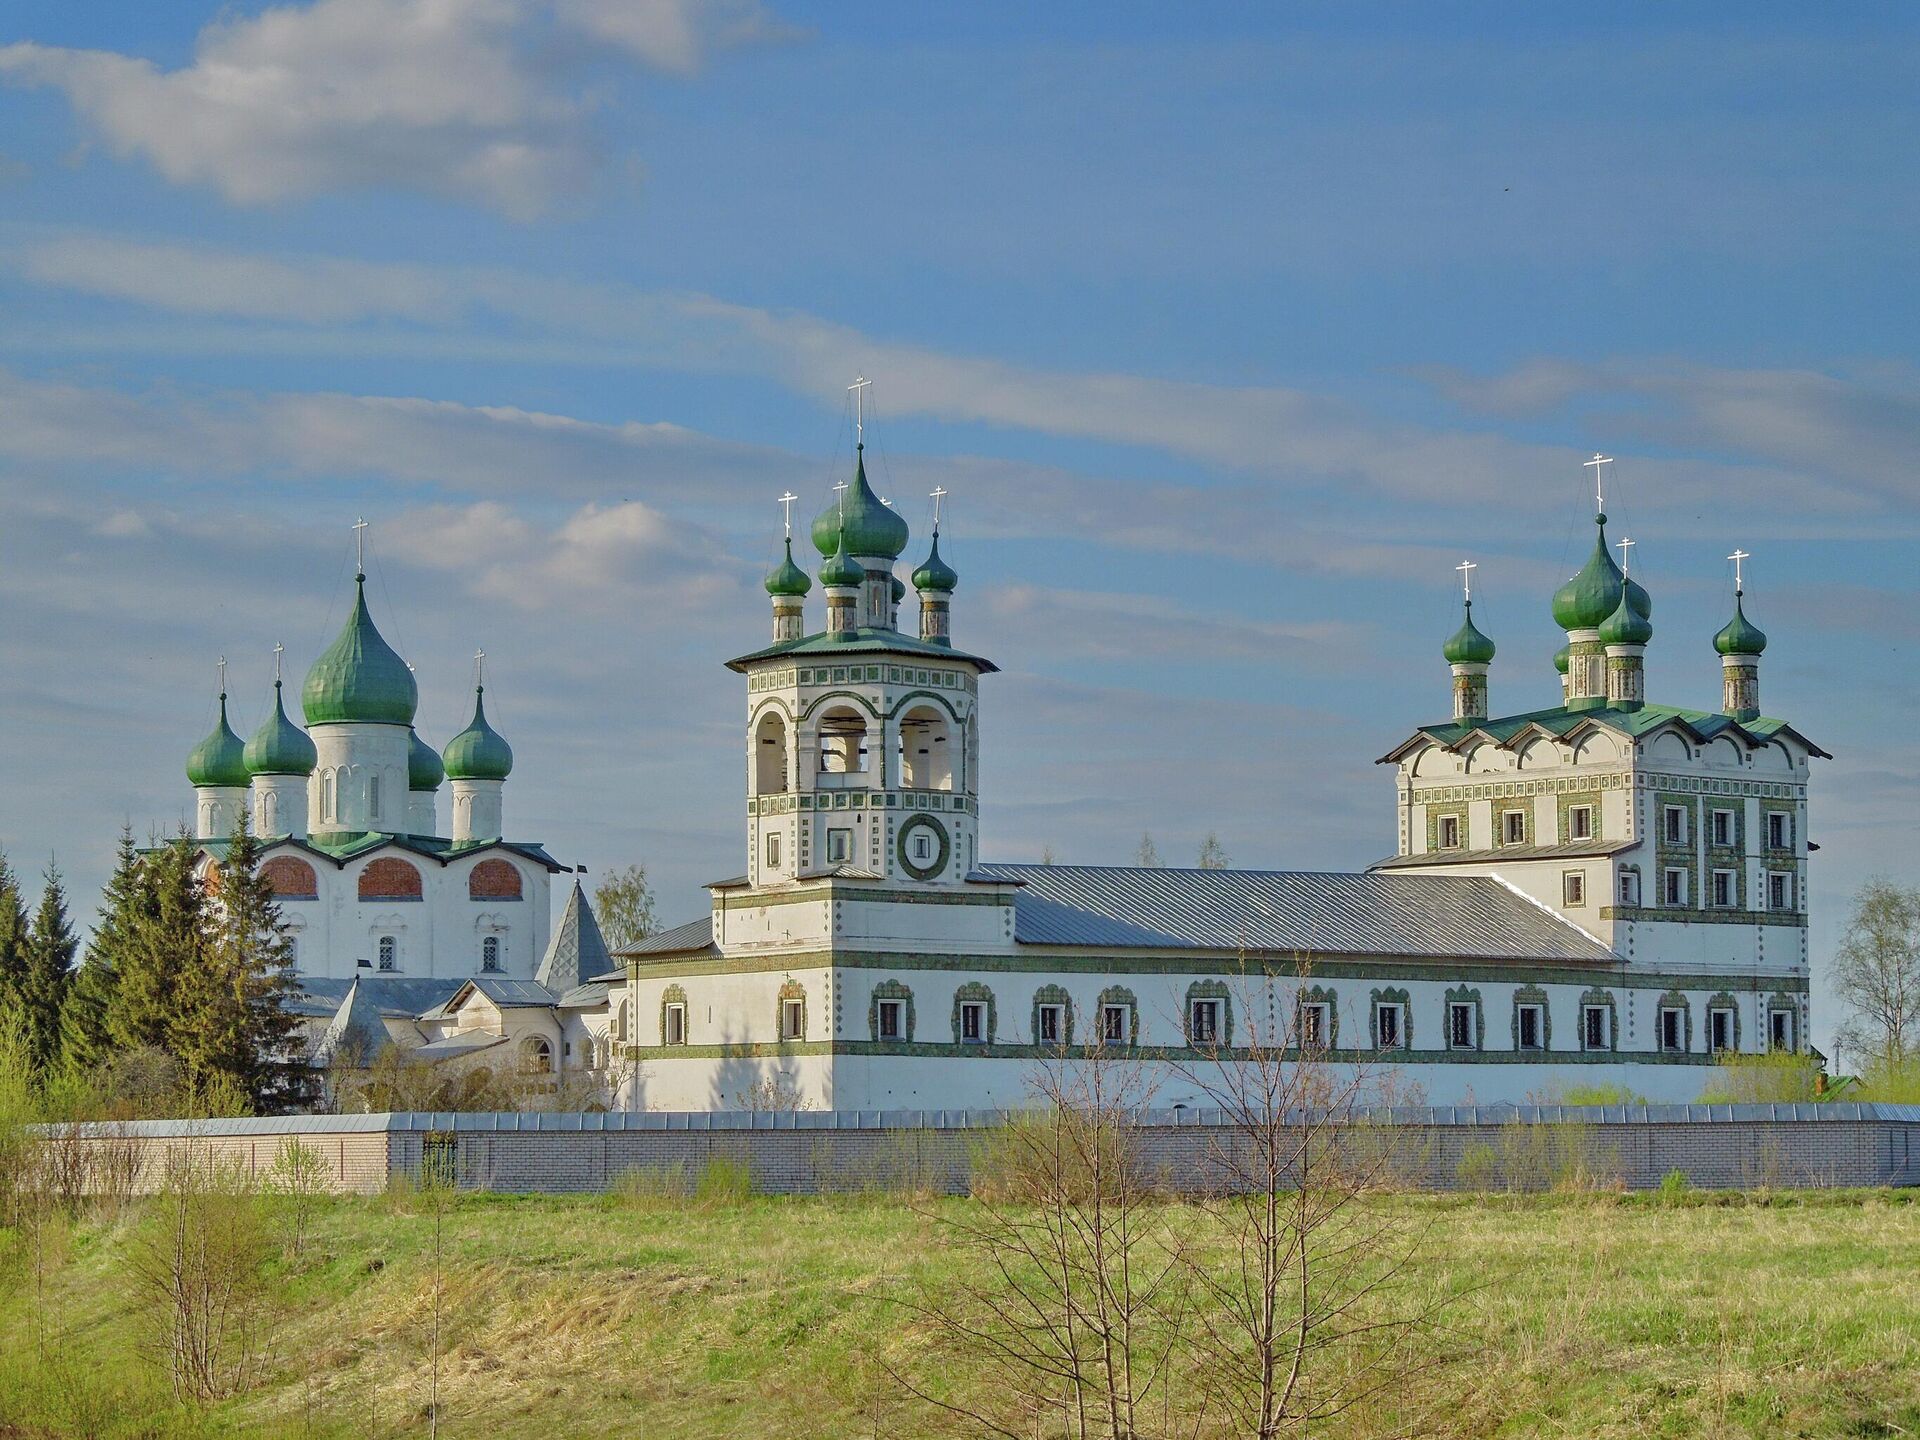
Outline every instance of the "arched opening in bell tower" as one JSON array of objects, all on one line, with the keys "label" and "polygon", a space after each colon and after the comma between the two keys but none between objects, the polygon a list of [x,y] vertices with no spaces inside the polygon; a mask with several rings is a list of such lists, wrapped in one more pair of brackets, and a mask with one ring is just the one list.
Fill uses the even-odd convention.
[{"label": "arched opening in bell tower", "polygon": [[786,719],[776,710],[771,710],[762,716],[754,731],[754,794],[761,795],[782,793],[790,789],[788,757],[789,747]]},{"label": "arched opening in bell tower", "polygon": [[828,788],[865,783],[863,778],[868,768],[868,726],[865,717],[854,707],[844,706],[828,710],[819,721],[820,782]]},{"label": "arched opening in bell tower", "polygon": [[899,781],[904,789],[951,790],[954,782],[953,728],[947,715],[936,707],[920,705],[902,717],[899,728]]}]

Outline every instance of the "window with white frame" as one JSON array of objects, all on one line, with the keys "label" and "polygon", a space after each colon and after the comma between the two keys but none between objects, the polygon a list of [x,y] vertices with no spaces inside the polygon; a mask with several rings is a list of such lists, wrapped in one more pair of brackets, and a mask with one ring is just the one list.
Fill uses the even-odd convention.
[{"label": "window with white frame", "polygon": [[827,863],[832,864],[841,864],[850,863],[853,845],[853,833],[851,828],[829,828],[827,836]]},{"label": "window with white frame", "polygon": [[780,1003],[780,1032],[782,1040],[795,1041],[803,1039],[805,1031],[804,1014],[804,1001],[799,998],[783,998]]},{"label": "window with white frame", "polygon": [[1122,1045],[1129,1043],[1129,1006],[1119,1003],[1107,1003],[1102,1006],[1101,1017],[1101,1033],[1103,1044]]},{"label": "window with white frame", "polygon": [[1733,810],[1716,808],[1711,813],[1711,843],[1718,847],[1727,847],[1736,844],[1736,831],[1735,814]]},{"label": "window with white frame", "polygon": [[1189,1036],[1191,1045],[1208,1046],[1219,1044],[1220,1039],[1222,1002],[1217,999],[1195,999],[1190,1002],[1189,1019]]},{"label": "window with white frame", "polygon": [[884,999],[877,1002],[876,1013],[878,1039],[888,1041],[905,1039],[905,1001],[898,999]]},{"label": "window with white frame", "polygon": [[377,942],[377,966],[380,971],[397,971],[397,938],[391,935],[381,935]]},{"label": "window with white frame", "polygon": [[1682,907],[1688,904],[1688,871],[1680,867],[1668,867],[1663,872],[1663,903],[1668,906]]},{"label": "window with white frame", "polygon": [[336,786],[335,775],[331,770],[323,774],[321,784],[321,811],[323,820],[334,820],[336,816]]},{"label": "window with white frame", "polygon": [[687,1008],[685,1002],[667,1002],[665,1009],[665,1044],[670,1045],[683,1045],[687,1043]]},{"label": "window with white frame", "polygon": [[1325,1049],[1329,1043],[1330,1026],[1327,1003],[1315,1001],[1303,1003],[1300,1008],[1300,1042],[1303,1049]]},{"label": "window with white frame", "polygon": [[1658,1020],[1659,1047],[1663,1052],[1678,1053],[1686,1051],[1685,1011],[1677,1007],[1664,1007],[1659,1011]]},{"label": "window with white frame", "polygon": [[1046,1003],[1038,1006],[1036,1016],[1036,1042],[1045,1045],[1058,1045],[1063,1043],[1065,1028],[1065,1006],[1057,1003]]},{"label": "window with white frame", "polygon": [[1736,1048],[1735,1035],[1735,1012],[1729,1007],[1713,1007],[1708,1012],[1709,1049],[1714,1053],[1731,1052]]},{"label": "window with white frame", "polygon": [[1769,1013],[1769,1044],[1774,1051],[1792,1052],[1796,1049],[1795,1036],[1795,1015],[1791,1010],[1775,1009]]},{"label": "window with white frame", "polygon": [[1592,1051],[1609,1049],[1610,1012],[1607,1006],[1596,1004],[1585,1004],[1582,1013],[1582,1032],[1583,1048]]},{"label": "window with white frame", "polygon": [[1469,1050],[1477,1048],[1475,1005],[1466,1001],[1455,1001],[1448,1004],[1448,1045],[1451,1050]]},{"label": "window with white frame", "polygon": [[1687,843],[1687,821],[1688,813],[1686,807],[1678,805],[1665,805],[1662,812],[1662,832],[1665,843],[1672,845],[1682,845]]},{"label": "window with white frame", "polygon": [[960,1035],[963,1043],[984,1043],[986,1038],[986,1004],[981,1001],[965,1001],[960,1005]]},{"label": "window with white frame", "polygon": [[782,844],[782,835],[778,832],[769,832],[765,838],[765,863],[768,868],[778,868],[781,862]]},{"label": "window with white frame", "polygon": [[912,858],[917,862],[922,863],[932,861],[934,854],[934,838],[926,829],[922,828],[914,832],[911,838]]},{"label": "window with white frame", "polygon": [[1736,872],[1729,869],[1716,869],[1712,875],[1712,903],[1715,908],[1734,908],[1738,902],[1738,888]]},{"label": "window with white frame", "polygon": [[1594,811],[1590,805],[1572,806],[1568,812],[1568,834],[1570,839],[1575,840],[1592,839],[1594,832]]},{"label": "window with white frame", "polygon": [[1536,1050],[1544,1048],[1545,1040],[1544,1007],[1536,1003],[1525,1003],[1516,1007],[1516,1032],[1518,1048],[1525,1050]]},{"label": "window with white frame", "polygon": [[1618,877],[1619,902],[1624,906],[1638,906],[1640,890],[1639,885],[1640,876],[1636,871],[1622,871]]},{"label": "window with white frame", "polygon": [[1404,1008],[1400,1002],[1382,1001],[1375,1005],[1375,1031],[1377,1048],[1384,1050],[1401,1048],[1404,1044]]},{"label": "window with white frame", "polygon": [[1789,813],[1781,811],[1772,811],[1767,816],[1767,844],[1772,849],[1789,849],[1794,845],[1793,826],[1793,816]]},{"label": "window with white frame", "polygon": [[1581,906],[1585,903],[1584,880],[1584,872],[1579,870],[1563,871],[1563,903],[1567,906]]},{"label": "window with white frame", "polygon": [[1502,837],[1505,844],[1523,844],[1526,839],[1526,813],[1522,810],[1507,810],[1502,813]]},{"label": "window with white frame", "polygon": [[1438,848],[1447,849],[1461,848],[1461,838],[1460,817],[1452,814],[1439,817],[1437,825]]},{"label": "window with white frame", "polygon": [[1795,875],[1791,872],[1770,872],[1768,876],[1768,909],[1776,911],[1788,911],[1795,908]]},{"label": "window with white frame", "polygon": [[482,938],[481,953],[481,971],[487,973],[495,973],[501,969],[500,958],[500,937],[490,935]]}]

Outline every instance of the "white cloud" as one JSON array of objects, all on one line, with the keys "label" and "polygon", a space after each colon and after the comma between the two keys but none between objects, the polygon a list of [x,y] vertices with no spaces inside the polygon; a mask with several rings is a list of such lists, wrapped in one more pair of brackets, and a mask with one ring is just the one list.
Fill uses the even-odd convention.
[{"label": "white cloud", "polygon": [[211,185],[234,204],[253,205],[346,189],[397,187],[477,202],[525,219],[585,190],[600,159],[575,68],[538,53],[541,31],[554,23],[600,43],[581,59],[616,53],[656,68],[691,71],[712,48],[772,35],[778,27],[757,5],[655,0],[620,5],[564,0],[557,14],[539,0],[317,0],[214,22],[200,32],[191,64],[169,72],[138,56],[20,43],[0,47],[0,79],[58,89],[115,155],[145,159],[174,183]]}]

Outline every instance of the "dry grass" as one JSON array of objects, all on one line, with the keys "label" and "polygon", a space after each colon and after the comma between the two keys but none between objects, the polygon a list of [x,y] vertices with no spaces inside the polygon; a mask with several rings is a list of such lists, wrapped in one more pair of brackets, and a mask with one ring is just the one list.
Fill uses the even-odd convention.
[{"label": "dry grass", "polygon": [[[1461,1363],[1450,1372],[1449,1433],[1505,1436],[1920,1435],[1920,1208],[1900,1196],[1866,1194],[1742,1203],[1696,1194],[1676,1203],[1614,1197],[1401,1197],[1384,1203],[1417,1208],[1432,1237],[1407,1282],[1422,1292],[1473,1291],[1452,1320]],[[947,1421],[896,1399],[887,1367],[914,1367],[959,1387],[992,1384],[993,1376],[956,1374],[888,1300],[903,1286],[946,1284],[956,1262],[928,1221],[891,1199],[766,1201],[680,1207],[590,1199],[464,1197],[445,1215],[441,1434],[502,1440],[559,1434],[788,1437],[947,1434]],[[0,1436],[424,1435],[432,1288],[432,1216],[379,1201],[328,1201],[319,1208],[303,1260],[272,1262],[285,1313],[268,1382],[252,1395],[193,1416],[174,1411],[162,1380],[129,1358],[137,1325],[123,1281],[132,1221],[80,1224],[61,1236],[42,1288],[31,1283],[19,1236],[0,1230]]]}]

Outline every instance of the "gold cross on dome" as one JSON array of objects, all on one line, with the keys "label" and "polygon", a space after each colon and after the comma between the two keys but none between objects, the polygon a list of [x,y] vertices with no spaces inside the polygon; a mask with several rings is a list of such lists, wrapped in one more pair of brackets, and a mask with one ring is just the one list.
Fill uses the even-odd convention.
[{"label": "gold cross on dome", "polygon": [[1468,560],[1453,568],[1462,574],[1463,581],[1464,597],[1469,604],[1471,600],[1471,572],[1478,567],[1476,562]]}]

